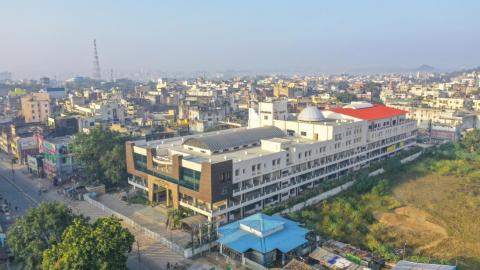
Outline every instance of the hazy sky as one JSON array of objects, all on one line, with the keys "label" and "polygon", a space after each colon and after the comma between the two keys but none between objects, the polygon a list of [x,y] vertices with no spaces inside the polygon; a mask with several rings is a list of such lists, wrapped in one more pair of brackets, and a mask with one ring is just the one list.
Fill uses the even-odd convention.
[{"label": "hazy sky", "polygon": [[480,66],[480,1],[403,0],[389,1],[381,0],[375,1],[355,0],[350,1],[252,0],[192,1],[130,0],[41,0],[0,0],[0,71],[7,70],[12,72],[16,78],[24,76],[50,76],[73,73],[87,75],[92,74],[93,50],[92,40],[96,37],[102,70],[130,71],[149,70],[172,72],[242,70],[263,72],[276,71],[309,71],[328,72],[374,70],[384,70],[394,68],[414,68],[426,63],[444,70]]}]

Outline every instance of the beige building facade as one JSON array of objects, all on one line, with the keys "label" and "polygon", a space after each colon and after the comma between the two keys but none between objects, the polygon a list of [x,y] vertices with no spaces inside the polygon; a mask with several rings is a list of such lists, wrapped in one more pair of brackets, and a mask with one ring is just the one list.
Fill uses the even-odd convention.
[{"label": "beige building facade", "polygon": [[22,97],[21,100],[22,115],[25,119],[26,124],[27,123],[42,122],[46,122],[51,113],[50,102],[50,98],[48,93],[44,93],[38,92],[40,93],[31,93]]}]

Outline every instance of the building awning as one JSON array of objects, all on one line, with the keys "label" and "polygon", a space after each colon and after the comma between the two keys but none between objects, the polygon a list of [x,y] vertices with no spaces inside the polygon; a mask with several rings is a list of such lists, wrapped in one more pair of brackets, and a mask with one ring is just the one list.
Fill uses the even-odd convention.
[{"label": "building awning", "polygon": [[180,220],[181,223],[186,225],[191,228],[192,228],[200,224],[204,224],[204,223],[208,222],[208,220],[205,216],[201,215],[194,215]]}]

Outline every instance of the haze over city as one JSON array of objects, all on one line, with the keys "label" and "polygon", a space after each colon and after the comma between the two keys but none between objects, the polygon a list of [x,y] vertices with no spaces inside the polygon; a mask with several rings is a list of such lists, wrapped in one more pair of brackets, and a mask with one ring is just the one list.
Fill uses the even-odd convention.
[{"label": "haze over city", "polygon": [[45,76],[65,78],[75,75],[92,75],[92,40],[97,38],[100,61],[105,74],[112,69],[117,73],[124,74],[139,72],[165,74],[188,74],[198,72],[222,72],[229,71],[253,74],[280,73],[397,72],[414,70],[424,63],[442,71],[475,67],[480,60],[480,23],[478,19],[479,1],[273,1],[91,1],[4,1],[0,2],[0,70],[9,70],[16,79]]},{"label": "haze over city", "polygon": [[0,0],[0,269],[15,270],[421,270],[480,270],[480,1],[406,0],[340,0],[336,1],[254,0],[95,0],[71,1],[61,0]]}]

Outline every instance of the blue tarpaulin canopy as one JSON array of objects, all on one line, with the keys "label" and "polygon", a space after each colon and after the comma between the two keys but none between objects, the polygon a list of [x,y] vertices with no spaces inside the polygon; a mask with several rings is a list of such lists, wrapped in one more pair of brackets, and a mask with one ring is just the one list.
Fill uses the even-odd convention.
[{"label": "blue tarpaulin canopy", "polygon": [[218,242],[235,251],[242,253],[250,249],[252,249],[264,254],[276,249],[284,253],[291,251],[307,242],[306,237],[308,230],[299,226],[297,222],[292,221],[279,216],[269,216],[259,213],[219,228],[220,237]]}]

